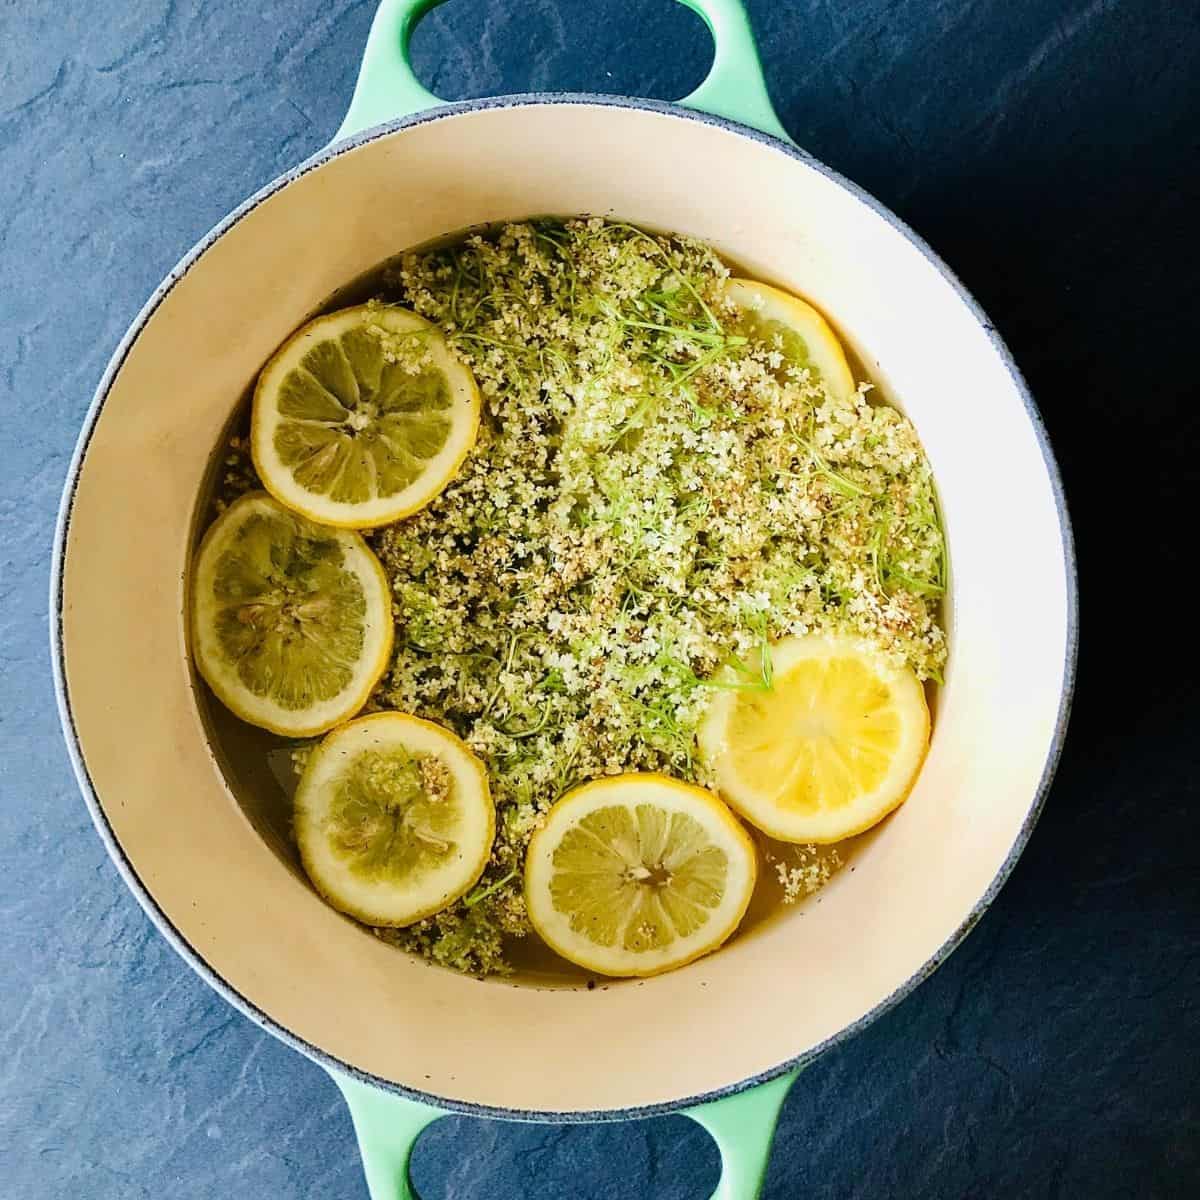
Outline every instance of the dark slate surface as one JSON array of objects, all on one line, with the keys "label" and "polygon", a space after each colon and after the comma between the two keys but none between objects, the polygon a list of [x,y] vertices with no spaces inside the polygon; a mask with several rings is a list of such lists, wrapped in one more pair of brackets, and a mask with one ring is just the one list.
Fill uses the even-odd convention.
[{"label": "dark slate surface", "polygon": [[[910,1000],[807,1071],[787,1104],[765,1194],[772,1200],[894,1197],[1167,1198],[1200,1195],[1200,856],[1197,852],[1196,678],[1185,666],[1193,642],[1196,472],[1197,214],[1200,210],[1200,9],[1193,0],[759,0],[751,5],[779,114],[801,143],[891,204],[939,249],[989,310],[1033,384],[1064,466],[1081,550],[1085,644],[1074,730],[1044,817],[1010,884],[963,949]],[[343,113],[373,8],[369,0],[0,0],[0,1107],[0,1195],[15,1200],[262,1197],[365,1200],[348,1119],[322,1072],[227,1009],[164,945],[109,866],[72,783],[53,712],[46,648],[45,592],[52,519],[76,430],[108,355],[147,294],[187,247],[245,195],[324,143]],[[454,0],[422,25],[415,43],[423,77],[451,98],[545,87],[677,96],[703,75],[709,51],[697,19],[665,0]],[[716,1151],[684,1118],[601,1128],[514,1127],[453,1118],[434,1126],[418,1148],[414,1172],[426,1198],[706,1198],[716,1177]]]}]

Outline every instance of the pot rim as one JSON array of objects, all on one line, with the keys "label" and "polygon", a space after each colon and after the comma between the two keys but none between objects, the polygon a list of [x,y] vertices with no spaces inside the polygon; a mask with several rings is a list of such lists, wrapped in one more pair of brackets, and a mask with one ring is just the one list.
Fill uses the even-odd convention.
[{"label": "pot rim", "polygon": [[[804,1067],[828,1049],[858,1033],[903,1000],[941,966],[983,916],[1011,874],[1039,819],[1063,750],[1076,681],[1079,633],[1078,577],[1073,535],[1062,479],[1041,414],[1012,355],[981,306],[953,272],[920,236],[872,195],[801,148],[734,121],[655,99],[580,93],[523,93],[450,103],[375,126],[328,145],[253,193],[192,246],[152,293],[119,342],[92,397],[67,473],[56,522],[51,561],[49,635],[55,698],[72,768],[95,828],[123,880],[159,932],[192,969],[227,1002],[262,1029],[329,1070],[365,1084],[449,1112],[494,1119],[572,1124],[651,1118],[732,1096]],[[1006,857],[982,897],[938,950],[910,977],[866,1014],[799,1056],[734,1083],[673,1102],[598,1111],[524,1111],[444,1097],[397,1084],[342,1061],[289,1030],[228,983],[197,952],[158,905],[120,845],[88,775],[66,686],[63,639],[63,572],[75,491],[92,434],[113,384],[149,319],[192,266],[231,228],[276,192],[340,155],[404,129],[488,109],[543,105],[590,106],[642,110],[714,126],[734,135],[755,141],[810,167],[870,208],[934,267],[979,323],[1011,378],[1033,428],[1052,489],[1059,522],[1067,600],[1066,643],[1062,690],[1053,734],[1033,800]]]}]

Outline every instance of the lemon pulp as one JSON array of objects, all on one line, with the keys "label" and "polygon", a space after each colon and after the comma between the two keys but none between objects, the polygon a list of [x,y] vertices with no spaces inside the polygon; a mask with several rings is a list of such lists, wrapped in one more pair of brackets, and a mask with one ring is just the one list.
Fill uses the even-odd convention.
[{"label": "lemon pulp", "polygon": [[757,872],[756,852],[745,830],[715,796],[700,788],[657,774],[631,773],[584,784],[560,799],[531,841],[526,860],[526,901],[532,923],[544,940],[563,957],[591,970],[610,975],[650,975],[677,967],[719,947],[737,927],[751,899]]},{"label": "lemon pulp", "polygon": [[401,713],[376,713],[334,729],[312,754],[295,797],[295,828],[304,866],[315,886],[335,907],[373,926],[404,926],[447,906],[476,884],[488,861],[495,830],[494,809],[483,765],[455,735],[432,723]]},{"label": "lemon pulp", "polygon": [[786,640],[771,648],[772,684],[764,689],[729,689],[714,696],[698,734],[703,755],[715,771],[721,794],[753,824],[770,835],[785,841],[830,843],[867,829],[900,804],[908,796],[928,746],[929,716],[921,684],[910,670],[889,665],[872,649],[853,639],[813,636]]},{"label": "lemon pulp", "polygon": [[209,529],[197,554],[191,598],[193,643],[197,668],[223,703],[244,720],[285,735],[306,736],[325,731],[360,708],[389,662],[393,633],[389,585],[375,556],[356,533],[320,527],[283,507],[265,493],[250,493],[232,504]]},{"label": "lemon pulp", "polygon": [[263,369],[254,395],[251,445],[255,465],[267,489],[289,507],[329,525],[362,528],[391,522],[420,508],[440,492],[451,479],[476,438],[480,400],[471,372],[453,357],[438,329],[408,310],[364,304],[319,317],[293,335]]},{"label": "lemon pulp", "polygon": [[839,339],[828,322],[813,306],[793,295],[757,281],[735,278],[726,283],[725,297],[738,311],[737,327],[740,331],[777,347],[782,357],[781,370],[791,367],[807,368],[819,375],[832,396],[841,401],[854,396],[856,385]]}]

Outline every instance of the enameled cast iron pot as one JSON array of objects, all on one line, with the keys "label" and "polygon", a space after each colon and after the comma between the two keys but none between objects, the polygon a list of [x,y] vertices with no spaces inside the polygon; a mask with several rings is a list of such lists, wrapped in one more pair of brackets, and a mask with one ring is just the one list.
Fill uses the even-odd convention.
[{"label": "enameled cast iron pot", "polygon": [[[62,721],[78,778],[100,833],[130,889],[188,963],[246,1015],[328,1068],[351,1105],[374,1200],[408,1197],[407,1158],[419,1130],[446,1110],[524,1120],[597,1121],[685,1111],[710,1129],[723,1151],[722,1198],[756,1196],[778,1108],[798,1069],[895,1003],[946,959],[996,894],[1032,830],[1061,747],[1074,669],[1076,625],[1072,547],[1059,479],[1037,411],[1006,349],[974,300],[916,236],[869,196],[793,146],[772,111],[739,0],[685,0],[711,27],[717,51],[708,79],[680,105],[585,95],[527,96],[445,105],[420,88],[406,59],[412,25],[436,0],[382,0],[347,120],[331,146],[252,197],[202,240],[163,281],[116,350],[87,417],[61,506],[52,589],[52,643]],[[220,765],[184,639],[185,581],[206,471],[237,401],[273,349],[335,289],[397,251],[476,224],[547,213],[610,215],[708,240],[746,271],[805,295],[830,314],[871,375],[917,425],[939,483],[951,561],[950,658],[928,759],[914,792],[804,913],[768,923],[714,955],[667,976],[590,991],[473,981],[401,955],[327,907],[307,884],[285,839],[258,816],[253,787]]]}]

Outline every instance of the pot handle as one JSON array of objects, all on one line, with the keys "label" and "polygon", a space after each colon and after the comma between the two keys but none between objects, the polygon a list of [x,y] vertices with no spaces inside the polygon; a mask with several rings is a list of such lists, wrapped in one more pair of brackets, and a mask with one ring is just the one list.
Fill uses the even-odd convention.
[{"label": "pot handle", "polygon": [[784,1101],[800,1072],[794,1070],[753,1088],[710,1103],[683,1110],[685,1114],[703,1126],[717,1144],[721,1158],[721,1177],[711,1200],[757,1200],[761,1193],[779,1115]]},{"label": "pot handle", "polygon": [[[372,25],[350,107],[333,141],[350,136],[372,126],[446,104],[422,86],[412,69],[409,54],[411,36],[420,18],[444,0],[381,0]],[[709,73],[697,89],[677,103],[684,106],[729,119],[790,142],[790,138],[771,106],[753,35],[742,0],[678,0],[703,18],[714,40],[714,58]]]},{"label": "pot handle", "polygon": [[[339,1072],[329,1071],[350,1107],[371,1200],[419,1200],[408,1175],[412,1149],[424,1128],[447,1113],[437,1108],[374,1088]],[[705,1128],[721,1151],[722,1175],[711,1200],[757,1200],[760,1194],[780,1109],[799,1071],[794,1071],[744,1092],[682,1111]]]},{"label": "pot handle", "polygon": [[413,1148],[424,1128],[447,1113],[434,1107],[374,1088],[340,1072],[328,1071],[341,1091],[350,1110],[371,1200],[419,1200],[409,1178],[409,1166]]}]

